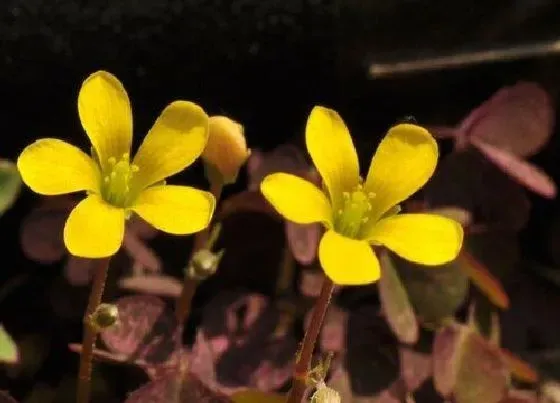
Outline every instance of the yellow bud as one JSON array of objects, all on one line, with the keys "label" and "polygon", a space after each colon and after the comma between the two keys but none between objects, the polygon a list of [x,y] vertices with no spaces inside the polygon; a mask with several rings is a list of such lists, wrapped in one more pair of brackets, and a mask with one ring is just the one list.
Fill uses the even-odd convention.
[{"label": "yellow bud", "polygon": [[243,126],[228,117],[222,116],[211,116],[209,119],[209,136],[207,144],[202,156],[204,162],[214,170],[221,176],[222,184],[230,184],[235,182],[239,171],[241,167],[247,160],[251,151],[247,147]]},{"label": "yellow bud", "polygon": [[317,386],[317,388],[311,398],[311,403],[341,403],[341,398],[339,393],[335,390],[331,388],[326,386],[322,381]]}]

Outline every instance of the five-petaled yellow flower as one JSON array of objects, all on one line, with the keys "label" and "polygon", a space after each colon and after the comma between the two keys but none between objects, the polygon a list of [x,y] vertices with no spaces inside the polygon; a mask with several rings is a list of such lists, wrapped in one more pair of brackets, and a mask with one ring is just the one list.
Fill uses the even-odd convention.
[{"label": "five-petaled yellow flower", "polygon": [[38,140],[24,149],[16,163],[24,181],[34,192],[46,195],[56,195],[86,190],[87,196],[71,212],[64,228],[64,243],[72,255],[90,258],[98,258],[110,256],[118,250],[123,240],[126,219],[133,212],[160,230],[174,234],[187,234],[199,231],[208,225],[215,207],[215,199],[211,194],[191,187],[164,184],[165,178],[179,172],[192,163],[202,152],[208,139],[208,117],[201,107],[191,102],[183,101],[174,101],[165,108],[145,138],[131,162],[130,157],[133,129],[131,105],[127,93],[119,80],[108,72],[100,71],[89,76],[83,83],[78,96],[78,110],[81,123],[92,144],[92,158],[76,147],[58,139],[48,138]]},{"label": "five-petaled yellow flower", "polygon": [[357,285],[375,282],[380,276],[379,263],[370,245],[383,245],[405,259],[425,265],[440,265],[455,259],[462,247],[463,233],[461,225],[453,220],[433,214],[400,214],[398,205],[424,185],[434,172],[438,157],[437,143],[427,130],[413,124],[400,124],[390,129],[386,136],[381,142],[372,160],[365,182],[360,179],[358,159],[349,131],[338,113],[326,108],[317,106],[311,111],[306,128],[306,145],[314,164],[322,177],[326,190],[322,191],[312,184],[296,176],[284,173],[275,173],[266,177],[261,184],[261,191],[269,202],[287,219],[301,224],[321,222],[327,229],[319,244],[319,260],[327,276],[335,283],[341,285]]}]

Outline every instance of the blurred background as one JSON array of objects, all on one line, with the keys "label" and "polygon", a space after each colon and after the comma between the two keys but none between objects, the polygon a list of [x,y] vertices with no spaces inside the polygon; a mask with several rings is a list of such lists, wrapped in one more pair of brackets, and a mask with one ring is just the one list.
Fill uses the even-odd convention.
[{"label": "blurred background", "polygon": [[[1,111],[0,157],[14,160],[25,146],[40,137],[59,137],[84,148],[90,147],[78,121],[76,98],[83,78],[101,68],[118,76],[129,93],[134,112],[135,142],[142,138],[165,105],[176,98],[196,101],[211,114],[225,114],[244,124],[249,147],[269,150],[289,140],[301,144],[305,122],[313,105],[321,104],[338,110],[351,130],[364,167],[381,136],[392,125],[411,115],[421,125],[455,125],[474,108],[500,88],[521,80],[538,82],[555,101],[560,89],[560,57],[552,49],[531,56],[460,64],[452,68],[434,68],[377,75],[371,66],[457,55],[462,53],[511,48],[560,40],[560,4],[553,0],[468,1],[454,2],[439,0],[164,0],[154,1],[5,0],[0,7],[0,94],[3,99]],[[10,284],[7,291],[0,291],[0,320],[16,339],[27,341],[41,358],[36,367],[16,376],[0,376],[0,389],[9,389],[15,397],[23,398],[34,384],[58,385],[67,375],[71,384],[78,356],[68,351],[67,343],[80,341],[80,313],[85,305],[86,289],[76,290],[61,283],[61,262],[46,265],[33,262],[23,254],[18,236],[22,221],[39,199],[25,188],[14,207],[0,218],[2,262],[0,285]],[[552,260],[547,239],[559,210],[558,202],[529,193],[532,204],[529,222],[520,235],[523,255],[546,266]],[[549,142],[531,161],[560,183],[560,147],[557,128]],[[189,253],[184,240],[165,239],[155,242],[168,266],[180,268]],[[544,308],[559,312],[559,285],[547,280],[540,295],[550,295],[549,304],[523,308],[527,314],[539,316]],[[109,381],[117,399],[131,388],[120,368],[108,369],[120,381]],[[200,165],[180,175],[175,181],[206,186]],[[557,340],[556,346],[539,344],[539,332],[532,336],[539,348],[560,347],[560,326],[547,322],[542,325],[553,333],[545,340]],[[234,192],[244,187],[245,174],[228,192]],[[69,320],[56,320],[62,310]],[[203,290],[200,301],[214,291]],[[55,309],[47,302],[56,299]],[[37,342],[38,334],[48,335]]]}]

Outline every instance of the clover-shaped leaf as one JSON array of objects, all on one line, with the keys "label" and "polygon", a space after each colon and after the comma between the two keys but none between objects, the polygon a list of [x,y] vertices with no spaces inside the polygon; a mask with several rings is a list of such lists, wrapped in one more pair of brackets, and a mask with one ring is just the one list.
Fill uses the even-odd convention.
[{"label": "clover-shaped leaf", "polygon": [[469,282],[466,275],[455,262],[436,267],[427,268],[407,261],[395,255],[390,255],[408,295],[409,300],[417,315],[425,324],[438,325],[445,319],[454,315],[457,310],[463,303],[467,295]]},{"label": "clover-shaped leaf", "polygon": [[5,160],[0,160],[0,216],[8,209],[10,208],[15,201],[20,191],[22,182],[21,178],[16,165],[13,162]]},{"label": "clover-shaped leaf", "polygon": [[414,310],[409,300],[407,292],[401,281],[391,258],[386,251],[381,251],[379,255],[382,273],[379,283],[379,290],[382,308],[389,325],[394,333],[401,342],[412,344],[417,341],[419,335],[417,322]]},{"label": "clover-shaped leaf", "polygon": [[445,397],[452,397],[456,403],[477,403],[481,402],[496,403],[500,402],[505,395],[508,383],[508,370],[499,348],[486,340],[467,326],[455,324],[439,330],[434,340],[433,354],[434,366],[434,379],[436,390]]},{"label": "clover-shaped leaf", "polygon": [[171,357],[175,350],[176,344],[175,320],[171,312],[167,310],[164,302],[155,296],[136,296],[121,297],[116,303],[119,314],[119,320],[115,325],[101,332],[101,338],[109,351],[123,355],[131,359],[141,358],[150,363],[164,363]]},{"label": "clover-shaped leaf", "polygon": [[143,275],[135,275],[122,278],[118,282],[120,287],[129,291],[140,293],[172,298],[178,298],[182,291],[183,283],[178,279],[174,277],[161,274],[147,274]]}]

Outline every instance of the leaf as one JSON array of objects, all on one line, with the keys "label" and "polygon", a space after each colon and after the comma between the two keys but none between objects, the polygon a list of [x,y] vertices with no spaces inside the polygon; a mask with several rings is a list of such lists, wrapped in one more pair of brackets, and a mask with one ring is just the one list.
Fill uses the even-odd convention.
[{"label": "leaf", "polygon": [[20,191],[22,182],[16,164],[7,160],[0,160],[0,216],[2,216],[5,211],[10,208],[15,201]]},{"label": "leaf", "polygon": [[1,324],[0,327],[0,362],[11,364],[17,363],[19,360],[19,355],[18,348],[15,342],[10,335]]},{"label": "leaf", "polygon": [[[465,132],[467,137],[472,139],[476,138],[496,147],[521,157],[525,157],[533,155],[545,145],[551,136],[554,123],[554,112],[551,99],[546,91],[538,83],[528,82],[519,82],[514,85],[502,88],[473,112],[477,118],[471,120],[470,125],[461,124],[461,129]],[[468,116],[465,120],[469,120]]]},{"label": "leaf", "polygon": [[434,381],[437,391],[445,397],[453,396],[455,403],[498,403],[505,395],[508,382],[508,372],[500,351],[498,347],[491,344],[466,326],[460,325],[451,325],[438,331],[434,340],[433,354],[434,366]]},{"label": "leaf", "polygon": [[347,335],[347,352],[344,358],[344,365],[349,373],[351,389],[354,396],[370,397],[376,395],[391,385],[399,376],[399,357],[397,341],[383,318],[379,316],[376,308],[368,305],[361,305],[351,311],[348,318]]},{"label": "leaf", "polygon": [[433,370],[433,361],[431,355],[413,350],[412,348],[402,347],[399,350],[399,356],[401,377],[405,384],[408,391],[412,392],[419,388],[432,374]]},{"label": "leaf", "polygon": [[467,295],[469,283],[466,275],[455,262],[435,267],[424,267],[407,261],[393,254],[391,257],[400,279],[408,295],[409,300],[417,316],[421,318],[424,323],[437,326],[447,318],[454,315],[457,310],[463,303]]},{"label": "leaf", "polygon": [[223,200],[219,208],[217,215],[217,219],[221,221],[234,214],[246,212],[265,214],[275,218],[280,219],[280,215],[276,211],[266,200],[262,194],[258,191],[249,190],[238,193]]},{"label": "leaf", "polygon": [[167,310],[164,302],[159,298],[152,296],[129,296],[118,299],[116,303],[119,313],[119,319],[116,325],[100,333],[101,338],[109,351],[124,355],[131,359],[141,359],[151,363],[162,363],[168,360],[175,350],[175,337],[176,337],[174,316]]},{"label": "leaf", "polygon": [[464,247],[456,261],[458,266],[464,271],[479,290],[496,306],[502,309],[508,309],[510,304],[509,298],[501,284],[481,262],[473,256]]},{"label": "leaf", "polygon": [[513,377],[522,382],[533,384],[537,383],[539,379],[539,375],[535,368],[530,364],[507,350],[502,348],[501,351],[502,356],[511,372]]},{"label": "leaf", "polygon": [[263,392],[258,390],[250,389],[245,390],[234,393],[231,397],[231,400],[235,403],[286,403],[286,397],[281,395]]},{"label": "leaf", "polygon": [[123,241],[123,247],[126,252],[134,262],[135,265],[140,265],[143,269],[158,273],[162,271],[162,263],[159,257],[139,236],[127,229]]},{"label": "leaf", "polygon": [[64,275],[69,284],[73,286],[84,286],[90,283],[93,276],[94,271],[97,266],[97,262],[93,259],[81,258],[76,256],[68,255],[64,268]]},{"label": "leaf", "polygon": [[67,252],[64,244],[62,235],[65,222],[70,212],[75,205],[75,201],[66,197],[53,197],[52,200],[45,201],[42,205],[34,209],[27,215],[23,221],[20,232],[20,240],[24,254],[30,259],[43,264],[49,264],[61,259]]},{"label": "leaf", "polygon": [[15,399],[10,396],[7,392],[0,391],[0,403],[18,403]]},{"label": "leaf", "polygon": [[461,208],[450,206],[441,206],[443,207],[434,208],[429,210],[429,213],[441,215],[456,221],[464,227],[468,227],[472,222],[472,214],[468,211]]},{"label": "leaf", "polygon": [[414,310],[409,300],[406,290],[401,281],[398,275],[391,259],[386,251],[382,251],[379,255],[382,273],[379,283],[379,289],[381,304],[384,313],[389,325],[394,333],[401,342],[409,344],[414,344],[418,339],[419,334],[418,327]]},{"label": "leaf", "polygon": [[430,209],[449,206],[459,207],[471,213],[473,225],[480,224],[488,228],[520,230],[525,226],[529,219],[530,205],[527,195],[521,186],[514,182],[493,164],[485,159],[477,149],[470,148],[464,151],[452,153],[442,159],[436,172],[423,190],[425,199]]},{"label": "leaf", "polygon": [[290,249],[294,257],[300,264],[307,265],[311,264],[316,259],[318,246],[322,233],[322,229],[321,225],[316,223],[308,224],[299,224],[286,220],[285,223],[285,227],[286,235]]},{"label": "leaf", "polygon": [[177,371],[164,377],[148,383],[130,394],[125,403],[225,403],[230,403],[233,401],[226,396],[213,391],[191,374],[183,374]]},{"label": "leaf", "polygon": [[181,294],[183,283],[175,277],[164,275],[151,275],[147,274],[145,275],[138,275],[121,278],[118,283],[121,288],[131,291],[163,297],[177,298]]},{"label": "leaf", "polygon": [[262,179],[267,175],[276,172],[284,172],[299,175],[308,170],[309,167],[302,152],[296,146],[289,144],[283,144],[269,152],[263,152],[259,150],[253,150],[247,162],[248,180],[248,190],[258,190]]},{"label": "leaf", "polygon": [[557,193],[557,189],[556,185],[552,179],[538,167],[521,159],[513,154],[509,152],[485,143],[477,139],[473,139],[473,145],[480,151],[492,162],[505,173],[514,180],[528,189],[546,198],[551,199],[555,197]]},{"label": "leaf", "polygon": [[506,397],[499,402],[501,403],[539,403],[539,400],[535,391],[521,390],[517,390],[513,389],[508,391],[508,393]]}]

